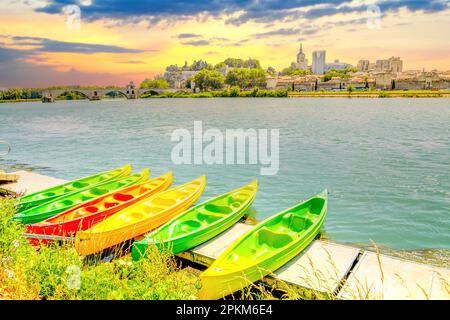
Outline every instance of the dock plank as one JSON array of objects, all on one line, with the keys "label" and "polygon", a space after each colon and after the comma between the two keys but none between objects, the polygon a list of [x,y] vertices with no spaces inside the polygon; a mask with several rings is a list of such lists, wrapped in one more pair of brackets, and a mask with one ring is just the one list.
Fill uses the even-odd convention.
[{"label": "dock plank", "polygon": [[[264,279],[265,282],[272,284],[276,287],[282,289],[290,288],[308,290],[314,293],[323,296],[328,296],[335,292],[345,277],[358,256],[360,249],[352,247],[321,240],[315,240],[301,253],[287,264]],[[230,229],[211,240],[187,252],[179,253],[180,257],[205,266],[209,266],[229,245],[253,226],[241,223],[237,223]]]},{"label": "dock plank", "polygon": [[416,299],[450,299],[449,289],[450,281],[450,270],[382,255],[378,258],[376,253],[366,251],[357,264],[340,292],[338,297],[342,299],[374,299],[379,300]]},{"label": "dock plank", "polygon": [[21,170],[22,171],[12,172],[10,173],[12,174],[20,176],[17,182],[2,184],[0,186],[0,193],[25,194],[31,193],[67,182],[66,180],[56,178],[43,175],[33,172]]}]

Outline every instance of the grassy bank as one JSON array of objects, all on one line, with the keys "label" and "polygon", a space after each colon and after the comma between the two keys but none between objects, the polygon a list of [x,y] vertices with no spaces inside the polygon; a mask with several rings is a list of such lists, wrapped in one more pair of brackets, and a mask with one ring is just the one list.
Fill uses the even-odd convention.
[{"label": "grassy bank", "polygon": [[[193,93],[189,91],[169,92],[163,93],[158,95],[149,93],[144,94],[139,98],[194,98],[241,97],[254,98],[275,97],[280,98],[284,97],[309,98],[315,98],[326,97],[331,98],[335,97],[340,98],[450,98],[450,90],[432,91],[434,90],[414,90],[404,91],[400,90],[378,91],[355,91],[351,92],[345,91],[326,91],[304,92],[296,92],[285,90],[268,90],[256,88],[250,90],[242,91],[237,88],[231,88],[222,90]],[[41,101],[41,99],[17,99],[15,100],[0,100],[0,103],[17,102],[30,102]],[[87,100],[83,97],[59,97],[55,100]]]},{"label": "grassy bank", "polygon": [[189,91],[169,92],[158,95],[145,94],[140,98],[204,98],[227,97],[252,97],[250,98],[259,97],[259,98],[266,97],[288,97],[288,90],[267,90],[256,88],[250,90],[242,91],[236,87],[231,87],[233,88],[214,91],[210,91],[195,93]]},{"label": "grassy bank", "polygon": [[36,98],[32,99],[22,99],[6,100],[0,100],[0,103],[7,103],[24,102],[32,102],[41,101],[41,98]]},{"label": "grassy bank", "polygon": [[59,246],[42,246],[38,251],[19,235],[23,232],[23,226],[9,220],[14,212],[15,199],[0,199],[0,299],[152,299],[194,299],[196,290],[194,285],[196,278],[193,274],[181,269],[170,255],[152,252],[149,259],[143,259],[136,263],[132,263],[129,255],[106,262],[97,259],[83,260],[70,244]]},{"label": "grassy bank", "polygon": [[351,92],[345,91],[336,91],[338,92],[330,91],[302,92],[289,92],[289,97],[342,97],[349,98],[347,97],[356,98],[431,98],[450,97],[450,90],[432,91],[434,90],[409,90],[407,91],[399,90],[373,91],[367,90],[369,91],[355,91]]}]

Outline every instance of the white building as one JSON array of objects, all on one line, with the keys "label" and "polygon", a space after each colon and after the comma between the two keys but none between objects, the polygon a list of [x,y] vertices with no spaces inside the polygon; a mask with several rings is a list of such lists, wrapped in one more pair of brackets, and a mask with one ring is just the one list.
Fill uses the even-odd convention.
[{"label": "white building", "polygon": [[326,66],[326,52],[325,50],[321,50],[319,51],[314,51],[312,54],[312,70],[313,74],[324,74]]},{"label": "white building", "polygon": [[398,73],[402,72],[403,68],[403,61],[399,58],[401,57],[392,57],[388,59],[385,59],[377,60],[376,63],[375,71],[380,72],[393,72]]},{"label": "white building", "polygon": [[352,67],[353,66],[347,63],[341,62],[340,61],[336,59],[334,62],[326,64],[325,71],[327,71],[331,69],[335,69],[340,70],[344,69],[348,67]]},{"label": "white building", "polygon": [[359,60],[358,65],[357,63],[357,68],[361,71],[369,71],[370,61],[368,60]]}]

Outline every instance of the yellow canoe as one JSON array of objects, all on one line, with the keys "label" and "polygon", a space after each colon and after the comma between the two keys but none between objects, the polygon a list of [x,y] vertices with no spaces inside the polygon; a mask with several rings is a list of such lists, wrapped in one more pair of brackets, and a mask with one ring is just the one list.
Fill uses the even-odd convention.
[{"label": "yellow canoe", "polygon": [[200,176],[199,178],[187,183],[157,194],[122,210],[114,214],[102,222],[87,230],[78,232],[76,236],[75,247],[78,253],[82,255],[87,255],[97,253],[103,250],[114,246],[148,232],[164,224],[191,206],[199,197],[205,188],[206,182],[206,176]]}]

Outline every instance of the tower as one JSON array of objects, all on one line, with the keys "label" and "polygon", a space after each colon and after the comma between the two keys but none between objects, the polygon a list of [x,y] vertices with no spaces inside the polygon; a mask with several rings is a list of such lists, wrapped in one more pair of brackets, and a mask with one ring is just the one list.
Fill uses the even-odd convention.
[{"label": "tower", "polygon": [[324,74],[326,63],[326,52],[325,50],[321,50],[319,51],[314,51],[312,56],[313,56],[312,66],[312,70],[313,74]]},{"label": "tower", "polygon": [[308,60],[307,60],[302,48],[302,43],[300,43],[300,46],[296,61],[296,66],[298,69],[305,70],[308,68]]}]

